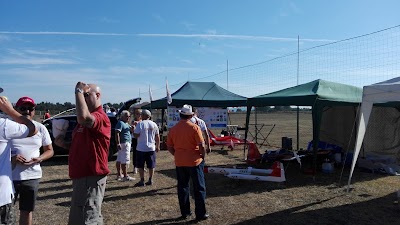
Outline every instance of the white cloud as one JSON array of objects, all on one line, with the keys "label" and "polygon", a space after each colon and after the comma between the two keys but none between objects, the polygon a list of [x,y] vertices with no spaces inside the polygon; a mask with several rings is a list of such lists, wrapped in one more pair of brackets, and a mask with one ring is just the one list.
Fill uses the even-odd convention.
[{"label": "white cloud", "polygon": [[100,54],[97,56],[100,60],[108,62],[113,61],[117,61],[124,58],[125,57],[124,52],[118,49],[111,49],[110,51],[104,52]]},{"label": "white cloud", "polygon": [[29,57],[27,58],[0,58],[0,64],[7,65],[42,65],[61,64],[66,65],[75,64],[79,64],[76,61],[68,59],[64,59],[46,58]]},{"label": "white cloud", "polygon": [[142,74],[146,72],[147,70],[142,68],[128,67],[129,66],[124,67],[120,66],[117,66],[109,68],[109,72],[113,74],[126,74],[133,75]]},{"label": "white cloud", "polygon": [[193,72],[198,70],[197,68],[183,67],[153,67],[149,69],[150,74],[151,73],[166,74],[185,74],[188,72]]},{"label": "white cloud", "polygon": [[194,30],[196,25],[195,24],[184,21],[180,23],[187,29],[185,30],[192,31]]},{"label": "white cloud", "polygon": [[178,59],[182,62],[188,64],[193,64],[193,61],[188,59]]},{"label": "white cloud", "polygon": [[[50,49],[52,50],[44,49],[37,49],[29,48],[27,49],[8,49],[5,51],[9,54],[4,54],[0,59],[0,64],[5,65],[31,65],[29,66],[36,65],[52,65],[57,64],[64,65],[76,64],[80,63],[76,60],[69,59],[65,57],[67,54],[72,52],[71,50],[59,49]],[[57,58],[56,56],[62,56]]]},{"label": "white cloud", "polygon": [[0,35],[0,42],[10,41],[12,39],[7,35]]},{"label": "white cloud", "polygon": [[155,19],[159,22],[163,24],[165,24],[165,20],[161,15],[157,14],[154,14],[152,15],[154,19]]},{"label": "white cloud", "polygon": [[296,14],[301,14],[303,13],[301,9],[294,3],[296,2],[289,2],[289,7],[293,13],[294,12]]},{"label": "white cloud", "polygon": [[99,19],[100,22],[107,23],[117,23],[120,21],[106,17],[103,17]]},{"label": "white cloud", "polygon": [[136,53],[136,56],[142,59],[148,59],[151,57],[149,55],[142,53]]},{"label": "white cloud", "polygon": [[243,45],[228,43],[224,43],[223,46],[228,48],[237,49],[251,49],[254,48],[250,45]]},{"label": "white cloud", "polygon": [[207,34],[216,35],[217,33],[217,31],[213,29],[210,29],[206,31]]}]

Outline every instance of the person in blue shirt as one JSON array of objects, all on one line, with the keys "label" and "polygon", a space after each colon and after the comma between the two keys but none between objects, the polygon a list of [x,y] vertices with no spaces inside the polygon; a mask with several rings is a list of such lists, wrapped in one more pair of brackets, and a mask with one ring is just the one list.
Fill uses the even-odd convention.
[{"label": "person in blue shirt", "polygon": [[116,163],[117,173],[117,181],[131,181],[136,179],[131,177],[127,174],[127,167],[129,166],[130,162],[131,138],[132,140],[131,132],[133,132],[132,128],[128,122],[130,118],[130,112],[126,110],[121,112],[120,119],[116,125],[115,130],[115,138],[118,150]]}]

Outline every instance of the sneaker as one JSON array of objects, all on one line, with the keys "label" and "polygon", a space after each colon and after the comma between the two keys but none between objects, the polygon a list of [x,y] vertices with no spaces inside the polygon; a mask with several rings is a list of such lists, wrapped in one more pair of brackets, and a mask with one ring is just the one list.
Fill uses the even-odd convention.
[{"label": "sneaker", "polygon": [[140,181],[133,186],[137,187],[141,187],[145,186],[145,183],[142,181]]},{"label": "sneaker", "polygon": [[128,176],[124,177],[123,176],[122,181],[131,181],[135,180],[135,178]]},{"label": "sneaker", "polygon": [[118,181],[122,181],[123,177],[119,176],[118,175],[116,180]]},{"label": "sneaker", "polygon": [[151,181],[149,181],[144,184],[146,185],[152,185],[154,183]]}]

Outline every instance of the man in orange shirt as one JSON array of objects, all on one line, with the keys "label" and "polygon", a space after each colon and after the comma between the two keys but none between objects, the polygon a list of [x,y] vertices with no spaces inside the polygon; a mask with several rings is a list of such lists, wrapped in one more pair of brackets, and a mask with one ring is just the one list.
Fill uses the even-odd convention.
[{"label": "man in orange shirt", "polygon": [[206,211],[205,203],[206,193],[206,188],[204,176],[204,158],[206,154],[204,146],[204,141],[200,127],[190,121],[193,115],[192,107],[189,105],[184,105],[180,111],[180,121],[175,126],[170,129],[167,140],[168,151],[174,156],[176,168],[177,179],[178,183],[177,187],[179,204],[181,213],[181,219],[185,219],[192,214],[190,208],[190,203],[189,199],[190,193],[190,180],[191,178],[194,187],[195,209],[196,220],[206,220],[209,216]]}]

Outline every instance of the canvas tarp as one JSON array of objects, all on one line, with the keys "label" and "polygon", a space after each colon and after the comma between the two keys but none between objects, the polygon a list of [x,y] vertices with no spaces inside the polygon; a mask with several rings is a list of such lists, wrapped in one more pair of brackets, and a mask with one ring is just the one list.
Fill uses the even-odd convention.
[{"label": "canvas tarp", "polygon": [[[362,93],[362,89],[354,86],[333,82],[318,79],[311,82],[284,89],[282,90],[248,99],[247,104],[246,129],[245,138],[247,138],[248,127],[251,110],[253,106],[257,107],[268,106],[312,106],[313,134],[313,147],[317,146],[322,137],[328,139],[329,137],[333,140],[340,142],[342,146],[351,141],[350,136],[347,135],[352,129],[356,115],[356,110],[361,101]],[[339,130],[346,131],[346,135],[341,135],[342,140],[336,140],[340,137]],[[331,133],[335,133],[336,136],[332,138]],[[327,132],[321,134],[321,130]],[[318,149],[315,147],[314,152]],[[334,130],[329,130],[335,127]]]},{"label": "canvas tarp", "polygon": [[[188,81],[180,88],[172,94],[172,102],[170,106],[182,107],[185,104],[189,104],[196,107],[221,107],[223,108],[228,107],[245,106],[247,98],[236,94],[229,91],[219,86],[213,82],[190,82]],[[166,109],[168,105],[166,97],[151,102],[151,109]]]},{"label": "canvas tarp", "polygon": [[[400,77],[392,79],[368,86],[364,86],[363,90],[362,101],[359,117],[359,123],[358,125],[356,143],[348,183],[348,187],[349,187],[356,163],[366,134],[367,128],[370,118],[372,112],[381,115],[377,115],[373,118],[377,119],[381,118],[387,120],[385,123],[377,122],[372,123],[375,127],[369,127],[369,129],[380,129],[380,135],[370,135],[369,139],[375,136],[381,137],[379,139],[372,142],[368,140],[369,145],[363,147],[366,148],[372,148],[378,151],[388,151],[396,155],[399,160],[400,141],[397,134],[399,133],[399,122],[400,116],[397,108],[375,108],[373,111],[373,105],[400,106]],[[379,145],[371,145],[371,143],[379,143]]]}]

